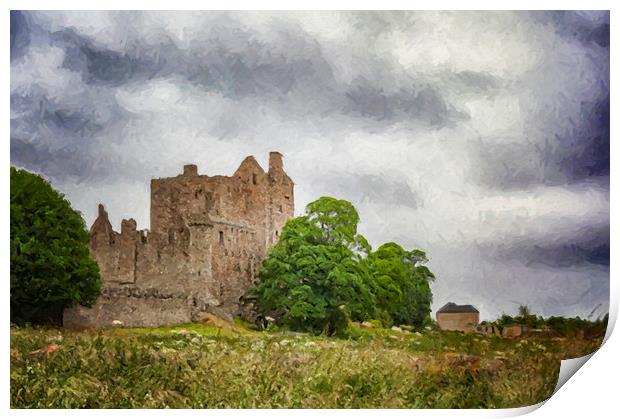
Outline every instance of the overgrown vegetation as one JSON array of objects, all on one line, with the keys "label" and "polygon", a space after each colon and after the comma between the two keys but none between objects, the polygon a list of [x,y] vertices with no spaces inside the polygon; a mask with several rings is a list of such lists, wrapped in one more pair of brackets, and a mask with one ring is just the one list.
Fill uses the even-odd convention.
[{"label": "overgrown vegetation", "polygon": [[99,269],[95,261],[90,257],[88,246],[89,234],[80,214],[71,208],[70,203],[46,181],[37,175],[11,167],[10,182],[10,224],[11,246],[10,289],[11,323],[53,323],[60,324],[63,309],[78,303],[87,306],[94,303],[100,291],[100,282]]},{"label": "overgrown vegetation", "polygon": [[350,320],[360,321],[377,318],[387,325],[395,323],[419,326],[429,319],[432,296],[429,283],[435,277],[425,265],[427,261],[425,253],[417,249],[408,252],[396,243],[386,243],[373,252],[367,240],[356,231],[360,216],[350,202],[329,197],[323,197],[307,205],[305,215],[290,220],[284,228],[278,242],[270,251],[259,274],[261,282],[249,293],[257,299],[257,306],[264,314],[294,330],[341,334]]},{"label": "overgrown vegetation", "polygon": [[520,324],[526,326],[531,329],[548,329],[554,331],[563,336],[571,336],[579,333],[583,333],[593,335],[604,335],[608,321],[608,313],[602,317],[595,320],[583,319],[579,317],[570,318],[558,316],[553,316],[546,318],[532,313],[527,305],[520,305],[517,316],[511,316],[504,313],[495,323],[500,329],[509,324]]},{"label": "overgrown vegetation", "polygon": [[193,324],[156,329],[119,329],[80,333],[54,329],[13,328],[11,332],[11,407],[16,408],[294,408],[493,408],[531,405],[549,397],[556,385],[560,359],[582,356],[598,348],[601,340],[567,339],[528,339],[518,340],[445,332],[399,333],[386,329],[363,329],[351,324],[346,332],[355,339],[341,339],[310,335],[260,332],[237,326]]}]

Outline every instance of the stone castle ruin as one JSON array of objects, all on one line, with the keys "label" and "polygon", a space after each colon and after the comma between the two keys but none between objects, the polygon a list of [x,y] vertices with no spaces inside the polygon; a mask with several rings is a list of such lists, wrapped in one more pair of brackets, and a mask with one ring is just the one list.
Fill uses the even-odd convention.
[{"label": "stone castle ruin", "polygon": [[294,183],[283,170],[282,154],[270,152],[269,169],[266,173],[252,156],[246,157],[232,177],[199,175],[196,165],[186,165],[182,174],[172,178],[151,179],[150,230],[137,230],[135,219],[122,220],[120,233],[113,230],[103,205],[99,204],[99,214],[91,228],[90,251],[100,268],[102,280],[102,292],[92,309],[80,306],[65,310],[62,323],[67,327],[105,327],[121,322],[126,326],[157,326],[197,321],[206,311],[229,317],[240,314],[242,298],[253,282],[269,247],[276,243],[283,226],[294,214]]}]

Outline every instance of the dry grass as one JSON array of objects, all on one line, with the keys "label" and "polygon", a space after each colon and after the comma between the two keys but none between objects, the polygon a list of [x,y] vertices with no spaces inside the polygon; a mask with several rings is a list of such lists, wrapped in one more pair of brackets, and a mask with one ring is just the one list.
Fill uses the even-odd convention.
[{"label": "dry grass", "polygon": [[11,405],[15,408],[184,408],[279,408],[483,408],[524,406],[539,402],[549,397],[556,385],[560,359],[584,355],[597,349],[601,341],[571,340],[512,340],[454,333],[428,332],[417,334],[404,334],[383,330],[352,330],[348,339],[280,334],[252,331],[240,325],[228,325],[212,322],[155,329],[119,329],[81,333],[50,329],[11,329]]}]

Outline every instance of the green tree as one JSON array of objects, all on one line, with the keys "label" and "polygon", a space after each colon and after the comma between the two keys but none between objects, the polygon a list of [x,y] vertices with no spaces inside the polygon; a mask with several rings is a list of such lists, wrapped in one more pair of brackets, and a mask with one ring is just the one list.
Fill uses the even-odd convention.
[{"label": "green tree", "polygon": [[367,256],[370,251],[370,246],[367,241],[362,235],[357,233],[357,226],[359,222],[359,216],[355,208],[350,202],[330,197],[321,197],[321,198],[308,204],[306,208],[306,218],[309,223],[319,230],[323,242],[343,245],[359,255],[363,256]]},{"label": "green tree", "polygon": [[531,314],[531,312],[528,306],[526,305],[521,304],[518,308],[518,316],[523,317],[530,316]]},{"label": "green tree", "polygon": [[424,252],[418,249],[406,251],[398,244],[391,242],[383,245],[369,255],[369,260],[372,283],[372,289],[377,299],[377,311],[381,319],[400,324],[408,324],[420,326],[430,318],[432,295],[429,283],[435,279],[434,275],[424,264],[428,261]]},{"label": "green tree", "polygon": [[530,307],[521,303],[518,308],[518,316],[514,318],[517,323],[522,324],[531,328],[538,328],[544,326],[544,319],[541,317],[531,313]]},{"label": "green tree", "polygon": [[10,297],[11,321],[17,323],[61,323],[63,309],[79,303],[88,307],[93,304],[100,292],[101,285],[98,264],[90,257],[88,246],[89,234],[86,230],[84,222],[80,214],[71,208],[70,203],[46,181],[40,176],[11,167],[10,182],[10,223],[11,245]]},{"label": "green tree", "polygon": [[307,205],[305,215],[291,220],[285,226],[278,242],[270,251],[259,274],[261,282],[249,293],[256,298],[258,307],[264,314],[275,318],[292,329],[332,333],[340,331],[352,320],[380,319],[384,324],[406,323],[418,326],[429,319],[432,296],[429,284],[435,277],[425,265],[427,261],[425,253],[417,249],[406,251],[396,243],[386,243],[373,253],[366,239],[356,231],[360,216],[350,202],[329,197],[323,197]]},{"label": "green tree", "polygon": [[270,251],[259,274],[261,281],[250,293],[256,297],[258,306],[264,313],[274,317],[292,329],[331,333],[337,333],[348,324],[348,319],[359,320],[370,318],[375,306],[374,296],[369,288],[369,272],[361,261],[371,248],[366,240],[357,233],[358,214],[350,202],[324,197],[307,205],[306,215],[290,220],[285,226],[278,242]]}]

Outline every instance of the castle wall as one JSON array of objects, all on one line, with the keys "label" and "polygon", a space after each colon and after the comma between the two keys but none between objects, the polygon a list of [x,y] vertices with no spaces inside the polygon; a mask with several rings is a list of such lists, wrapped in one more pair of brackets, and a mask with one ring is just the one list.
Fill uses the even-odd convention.
[{"label": "castle wall", "polygon": [[114,288],[105,288],[94,307],[90,308],[80,306],[65,310],[63,317],[63,326],[69,328],[104,327],[109,327],[115,325],[121,325],[135,327],[151,327],[186,323],[192,321],[192,303],[182,296],[168,296],[168,294],[156,295],[154,291],[124,287],[120,289]]},{"label": "castle wall", "polygon": [[195,165],[185,166],[183,174],[172,178],[151,180],[151,231],[137,231],[135,220],[122,220],[120,234],[113,230],[103,206],[99,206],[99,215],[91,228],[90,251],[100,268],[104,291],[93,308],[77,307],[65,311],[63,323],[68,327],[109,326],[116,320],[127,326],[150,326],[181,323],[196,320],[202,312],[214,309],[232,316],[238,314],[240,299],[254,282],[268,248],[276,242],[283,226],[293,215],[293,183],[283,171],[279,153],[271,153],[269,173],[265,173],[252,157],[247,157],[232,177],[199,175]]}]

